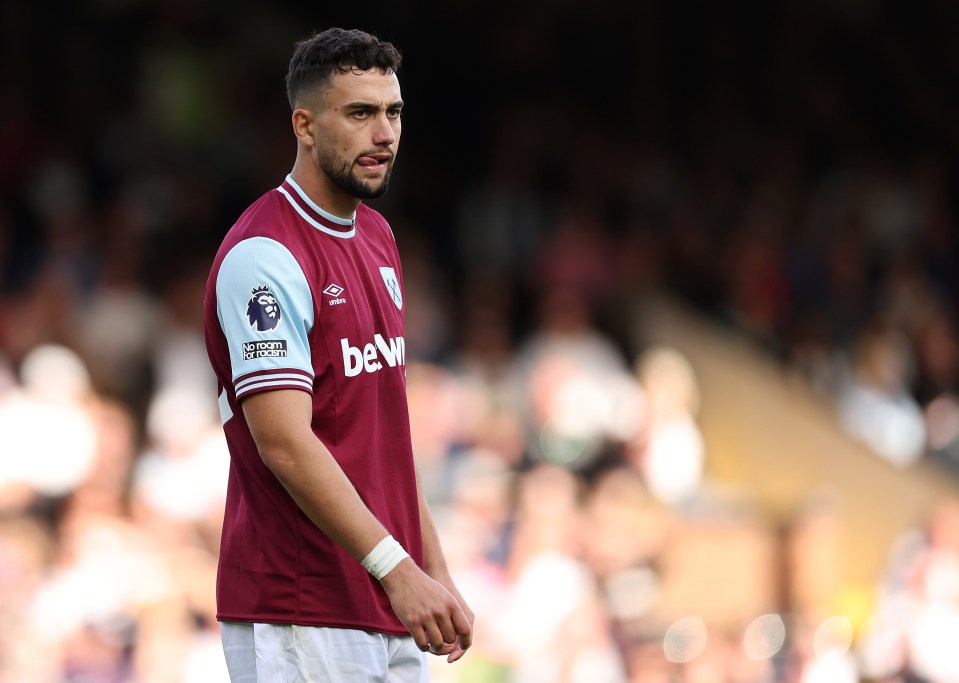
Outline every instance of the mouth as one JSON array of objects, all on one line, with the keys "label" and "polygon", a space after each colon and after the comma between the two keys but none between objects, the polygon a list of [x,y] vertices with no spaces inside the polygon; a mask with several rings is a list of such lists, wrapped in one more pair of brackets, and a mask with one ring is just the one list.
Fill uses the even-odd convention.
[{"label": "mouth", "polygon": [[357,158],[356,163],[359,165],[372,170],[384,169],[389,163],[392,158],[392,154],[385,152],[380,153],[366,154]]}]

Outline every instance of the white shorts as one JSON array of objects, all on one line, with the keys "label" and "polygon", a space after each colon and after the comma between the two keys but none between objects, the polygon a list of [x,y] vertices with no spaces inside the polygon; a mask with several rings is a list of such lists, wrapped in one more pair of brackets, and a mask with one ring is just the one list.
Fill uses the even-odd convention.
[{"label": "white shorts", "polygon": [[253,623],[221,622],[220,627],[225,658],[232,683],[426,683],[429,679],[426,654],[419,650],[411,636],[394,636],[361,630]]}]

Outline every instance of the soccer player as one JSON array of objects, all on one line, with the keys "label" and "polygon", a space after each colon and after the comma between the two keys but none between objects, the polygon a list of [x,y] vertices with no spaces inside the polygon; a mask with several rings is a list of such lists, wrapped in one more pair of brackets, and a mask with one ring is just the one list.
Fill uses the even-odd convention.
[{"label": "soccer player", "polygon": [[470,645],[473,615],[451,579],[414,466],[406,391],[402,272],[393,233],[382,216],[361,202],[385,193],[400,141],[402,100],[397,73],[402,58],[393,45],[361,31],[331,28],[297,44],[286,78],[297,151],[291,174],[247,209],[225,237],[213,264],[205,295],[206,343],[219,385],[219,404],[231,461],[217,580],[217,615],[232,681],[420,682],[428,679],[425,651],[456,661]]}]

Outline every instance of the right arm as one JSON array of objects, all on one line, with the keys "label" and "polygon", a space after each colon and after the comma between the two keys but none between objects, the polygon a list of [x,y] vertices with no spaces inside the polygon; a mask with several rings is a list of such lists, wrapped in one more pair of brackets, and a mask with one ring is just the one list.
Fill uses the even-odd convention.
[{"label": "right arm", "polygon": [[[330,452],[316,437],[311,428],[312,402],[309,393],[296,390],[277,390],[254,394],[242,400],[242,409],[262,459],[301,509],[317,527],[358,561],[362,561],[379,541],[389,533],[366,506]],[[420,649],[425,651],[470,635],[470,624],[458,602],[446,588],[423,572],[410,558],[405,558],[380,581],[397,616],[408,629]]]}]

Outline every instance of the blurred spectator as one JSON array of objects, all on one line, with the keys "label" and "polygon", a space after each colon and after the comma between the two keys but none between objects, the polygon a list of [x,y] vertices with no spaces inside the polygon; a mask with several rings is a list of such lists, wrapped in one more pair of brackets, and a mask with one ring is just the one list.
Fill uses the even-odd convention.
[{"label": "blurred spectator", "polygon": [[868,676],[881,680],[894,679],[898,676],[931,683],[949,683],[959,680],[959,655],[953,646],[951,636],[959,625],[959,502],[946,499],[935,506],[922,528],[917,528],[902,536],[893,549],[882,580],[877,608],[859,647],[859,652],[864,671]]},{"label": "blurred spectator", "polygon": [[205,264],[183,265],[181,274],[168,283],[160,302],[160,318],[147,346],[150,355],[148,361],[154,393],[171,388],[191,388],[200,398],[216,393],[216,380],[207,356],[203,334],[202,308],[196,304],[202,300],[208,270]]},{"label": "blurred spectator", "polygon": [[663,546],[669,534],[669,513],[648,492],[639,473],[627,466],[619,466],[601,474],[587,492],[584,510],[583,558],[598,582],[610,620],[613,636],[630,672],[635,677],[637,667],[648,668],[646,645],[653,629],[655,608],[662,599],[659,560]]},{"label": "blurred spectator", "polygon": [[93,415],[93,395],[87,370],[77,354],[59,345],[42,345],[29,352],[23,361],[20,370],[22,389],[8,392],[0,401],[0,432],[6,435],[0,488],[26,486],[40,496],[55,498],[69,493],[90,473],[95,459],[97,438]]},{"label": "blurred spectator", "polygon": [[926,443],[925,429],[921,408],[908,389],[913,358],[908,342],[904,335],[895,329],[878,327],[862,332],[853,351],[855,374],[847,386],[842,388],[838,399],[840,415],[844,427],[854,436],[890,462],[899,466],[908,465],[923,455]]},{"label": "blurred spectator", "polygon": [[132,496],[137,514],[159,534],[167,533],[183,524],[204,528],[213,549],[219,534],[215,529],[222,517],[229,467],[229,455],[221,430],[215,403],[189,385],[166,388],[155,395],[149,409],[146,428],[147,449],[138,456],[132,479]]},{"label": "blurred spectator", "polygon": [[578,557],[584,531],[580,511],[580,482],[565,467],[552,464],[540,464],[521,475],[517,490],[516,519],[507,566],[510,582],[496,635],[511,664],[512,674],[509,680],[526,683],[575,683],[600,680],[612,683],[626,680],[622,662],[612,640],[605,611],[594,580]]},{"label": "blurred spectator", "polygon": [[523,418],[532,461],[557,463],[579,470],[590,467],[604,457],[608,444],[622,442],[634,434],[641,411],[637,404],[642,400],[640,391],[628,370],[623,354],[610,337],[592,325],[586,301],[572,290],[556,290],[545,294],[541,304],[539,323],[521,342],[516,351],[511,377],[514,395]]},{"label": "blurred spectator", "polygon": [[679,352],[668,348],[654,348],[646,350],[637,360],[635,372],[645,397],[641,431],[627,448],[627,458],[641,473],[650,492],[662,502],[679,506],[692,500],[698,492],[702,482],[705,462],[705,448],[702,435],[695,419],[698,408],[698,387],[692,367]]}]

